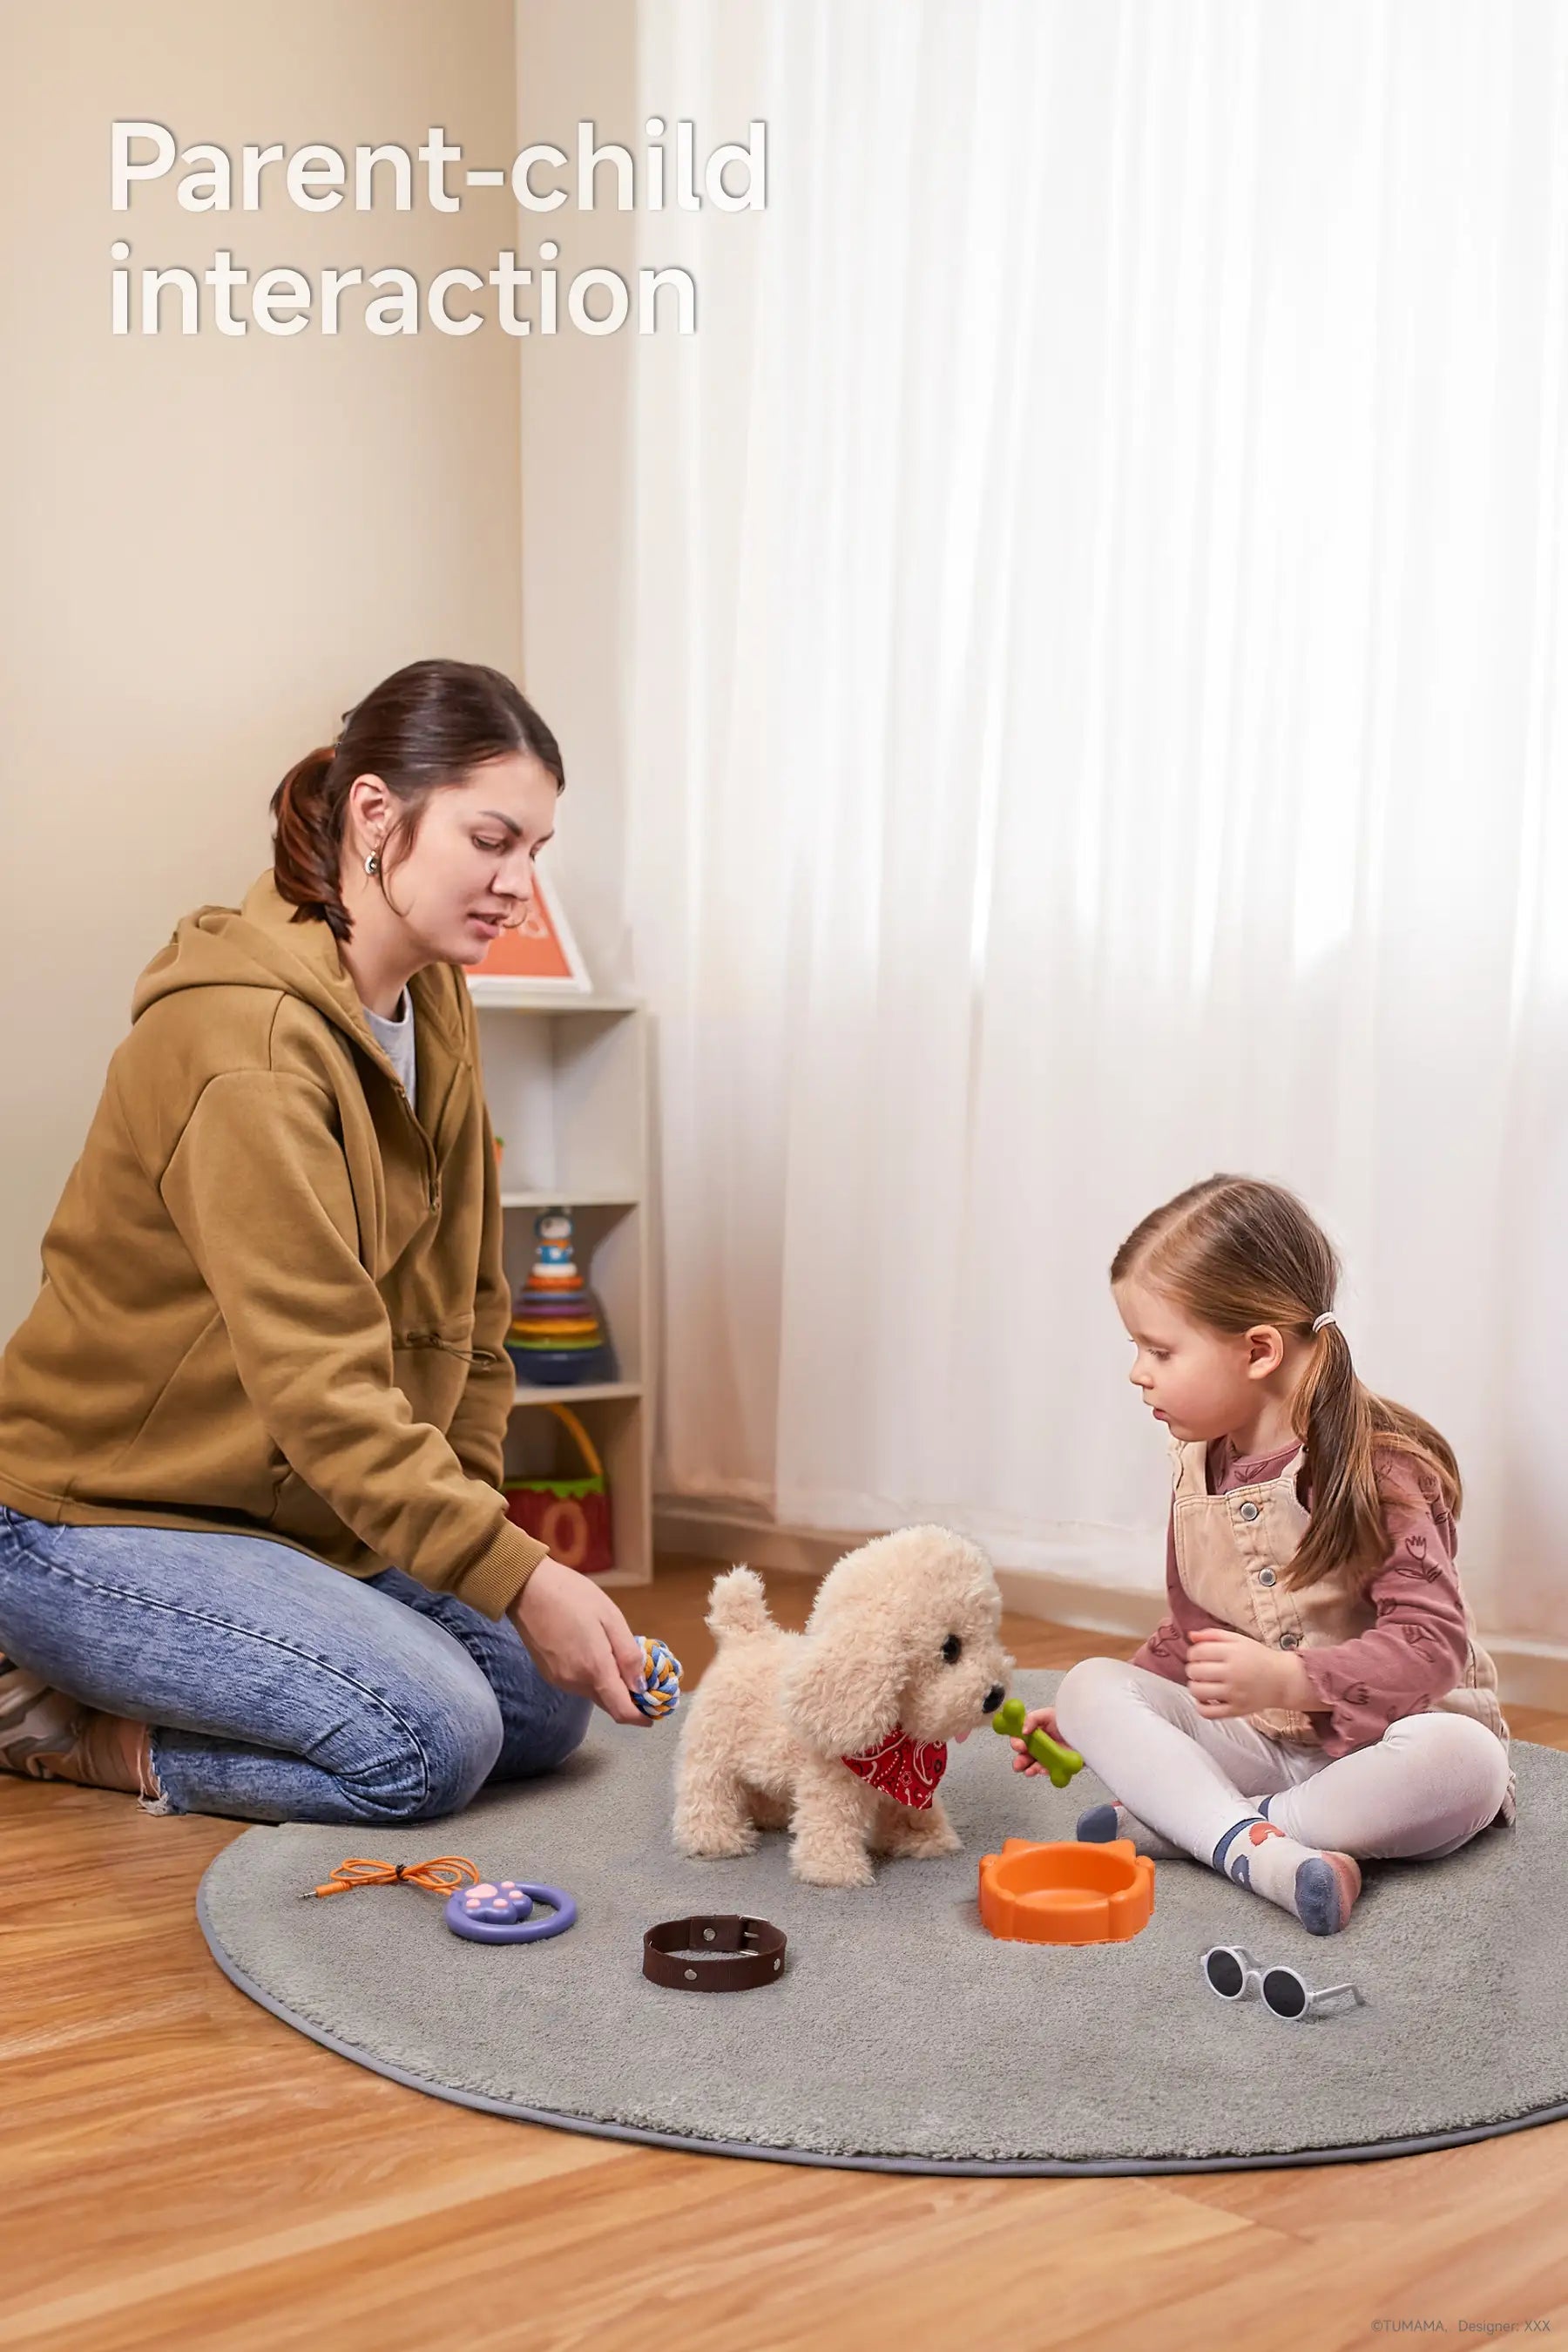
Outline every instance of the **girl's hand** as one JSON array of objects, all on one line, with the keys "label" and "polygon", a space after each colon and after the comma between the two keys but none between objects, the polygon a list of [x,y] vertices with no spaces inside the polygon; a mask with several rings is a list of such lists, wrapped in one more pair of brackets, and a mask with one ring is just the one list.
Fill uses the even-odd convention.
[{"label": "girl's hand", "polygon": [[[1301,1706],[1300,1688],[1306,1677],[1294,1653],[1277,1651],[1233,1629],[1200,1628],[1190,1636],[1185,1682],[1202,1716],[1216,1718],[1235,1717],[1283,1706]],[[1316,1704],[1309,1685],[1306,1706]]]},{"label": "girl's hand", "polygon": [[549,1556],[538,1561],[508,1613],[538,1666],[551,1683],[565,1692],[590,1698],[616,1722],[641,1725],[650,1721],[634,1704],[630,1691],[643,1681],[642,1650],[616,1603],[589,1579]]},{"label": "girl's hand", "polygon": [[1029,1711],[1025,1715],[1023,1734],[1012,1738],[1009,1743],[1014,1751],[1013,1769],[1033,1777],[1039,1777],[1045,1769],[1028,1755],[1026,1743],[1028,1735],[1037,1729],[1043,1730],[1048,1738],[1062,1744],[1054,1707],[1047,1706]]}]

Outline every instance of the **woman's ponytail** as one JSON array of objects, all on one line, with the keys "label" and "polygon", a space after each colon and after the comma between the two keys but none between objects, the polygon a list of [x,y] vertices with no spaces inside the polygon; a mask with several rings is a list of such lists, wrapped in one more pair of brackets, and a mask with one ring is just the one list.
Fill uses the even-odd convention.
[{"label": "woman's ponytail", "polygon": [[279,896],[301,911],[295,919],[323,919],[340,942],[350,939],[352,927],[341,896],[342,823],[341,793],[335,808],[329,782],[336,759],[335,747],[322,745],[291,766],[275,791],[270,804],[275,824],[274,874]]}]

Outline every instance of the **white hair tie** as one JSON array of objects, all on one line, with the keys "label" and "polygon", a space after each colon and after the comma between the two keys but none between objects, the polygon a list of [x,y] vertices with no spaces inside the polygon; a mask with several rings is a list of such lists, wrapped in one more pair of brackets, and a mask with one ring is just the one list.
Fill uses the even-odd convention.
[{"label": "white hair tie", "polygon": [[1319,1315],[1313,1321],[1311,1328],[1314,1336],[1328,1325],[1338,1325],[1339,1319],[1335,1313],[1331,1310]]}]

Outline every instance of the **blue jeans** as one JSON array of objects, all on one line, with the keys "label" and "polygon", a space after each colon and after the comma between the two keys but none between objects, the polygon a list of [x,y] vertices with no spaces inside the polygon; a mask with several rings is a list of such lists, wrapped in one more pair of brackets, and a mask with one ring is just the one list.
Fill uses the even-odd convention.
[{"label": "blue jeans", "polygon": [[362,1581],[292,1549],[258,1537],[136,1527],[46,1525],[0,1506],[0,1654],[44,1682],[99,1709],[149,1723],[161,1811],[203,1812],[249,1820],[385,1824],[437,1818],[460,1809],[487,1780],[514,1780],[552,1769],[581,1743],[591,1703],[546,1682],[509,1619],[490,1621],[452,1596],[432,1592],[394,1568]]}]

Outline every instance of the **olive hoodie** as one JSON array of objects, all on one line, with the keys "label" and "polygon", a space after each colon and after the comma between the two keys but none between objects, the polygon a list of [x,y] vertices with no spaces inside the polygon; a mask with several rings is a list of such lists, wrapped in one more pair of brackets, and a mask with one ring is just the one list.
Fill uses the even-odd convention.
[{"label": "olive hoodie", "polygon": [[474,1008],[460,971],[435,963],[410,982],[416,1039],[418,1117],[370,1027],[326,923],[295,920],[267,873],[236,909],[210,906],[184,919],[136,984],[131,1032],[114,1054],[89,1133],[43,1243],[43,1288],[0,1360],[0,1501],[36,1519],[69,1525],[116,1523],[243,1533],[282,1542],[361,1578],[392,1565],[499,1618],[545,1550],[509,1520],[499,1486],[514,1377],[503,1346],[510,1317],[496,1157],[482,1088]]}]

